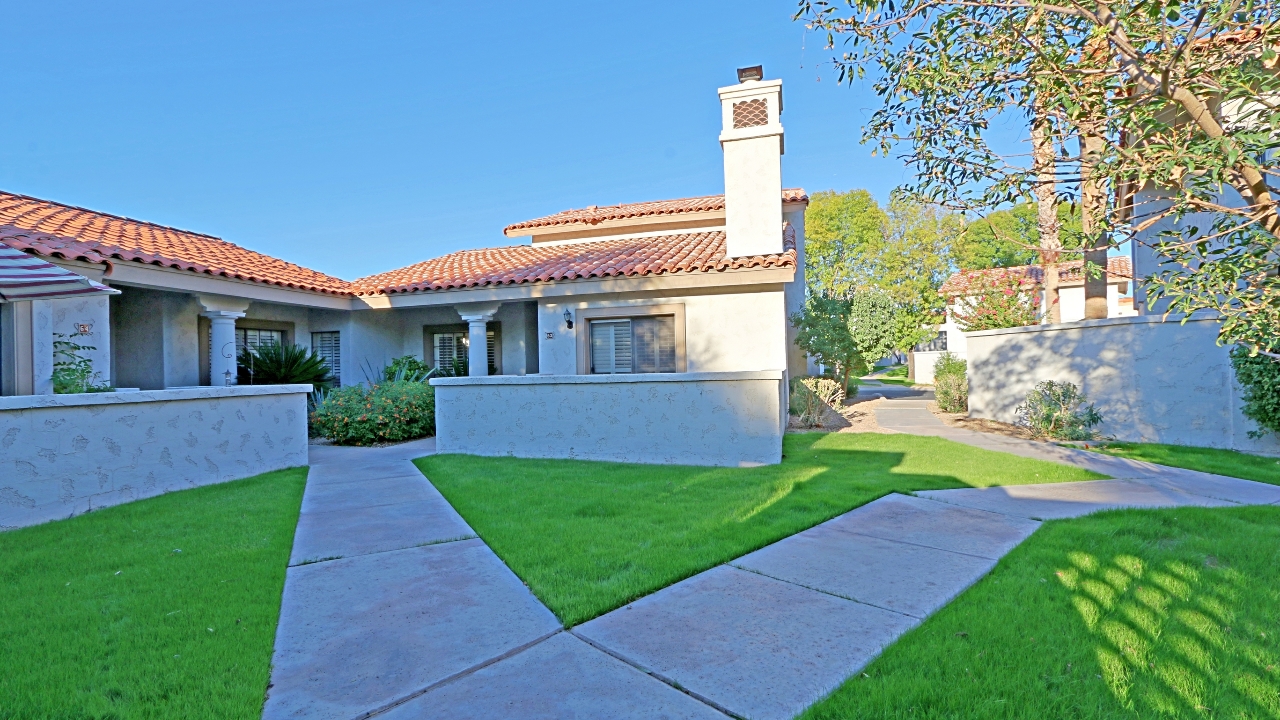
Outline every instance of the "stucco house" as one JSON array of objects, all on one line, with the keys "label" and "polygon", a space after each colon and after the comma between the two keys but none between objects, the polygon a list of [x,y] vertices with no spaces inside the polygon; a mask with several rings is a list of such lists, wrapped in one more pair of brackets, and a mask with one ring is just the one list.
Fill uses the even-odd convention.
[{"label": "stucco house", "polygon": [[[520,244],[458,252],[364,278],[344,280],[247,249],[220,238],[12,193],[0,193],[0,241],[121,291],[110,298],[5,304],[0,313],[0,340],[8,354],[47,355],[46,334],[79,332],[96,368],[114,387],[148,389],[234,384],[237,349],[265,342],[297,343],[325,356],[341,384],[355,384],[396,356],[413,355],[432,365],[449,365],[465,354],[471,376],[661,376],[666,382],[718,373],[772,373],[773,415],[784,424],[786,376],[804,371],[805,359],[792,342],[787,316],[803,303],[804,190],[782,188],[781,80],[763,80],[759,67],[739,71],[740,83],[720,89],[725,195],[582,208],[508,225],[502,232]],[[51,359],[42,357],[31,363],[0,362],[5,394],[50,392]]]},{"label": "stucco house", "polygon": [[[946,318],[934,340],[915,347],[910,355],[911,376],[915,382],[929,384],[933,383],[933,369],[938,357],[947,351],[961,359],[967,358],[967,343],[964,332],[957,323],[954,313],[957,303],[964,298],[971,297],[971,288],[982,281],[983,277],[998,273],[1016,273],[1031,282],[1040,296],[1040,308],[1046,307],[1047,300],[1044,290],[1044,267],[1039,265],[1028,265],[1009,268],[955,273],[944,282],[939,291],[947,298]],[[1133,275],[1131,259],[1125,256],[1113,256],[1108,259],[1107,295],[1108,317],[1136,316],[1131,286]],[[1061,322],[1068,323],[1083,320],[1085,315],[1083,261],[1078,260],[1058,264],[1059,280],[1059,302]]]}]

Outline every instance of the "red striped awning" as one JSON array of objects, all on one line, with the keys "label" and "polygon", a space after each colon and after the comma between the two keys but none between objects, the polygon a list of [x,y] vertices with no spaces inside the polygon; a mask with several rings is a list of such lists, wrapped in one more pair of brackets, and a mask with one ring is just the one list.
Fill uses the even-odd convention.
[{"label": "red striped awning", "polygon": [[0,302],[26,301],[65,298],[102,294],[118,294],[119,291],[93,281],[88,278],[61,268],[21,251],[0,243]]}]

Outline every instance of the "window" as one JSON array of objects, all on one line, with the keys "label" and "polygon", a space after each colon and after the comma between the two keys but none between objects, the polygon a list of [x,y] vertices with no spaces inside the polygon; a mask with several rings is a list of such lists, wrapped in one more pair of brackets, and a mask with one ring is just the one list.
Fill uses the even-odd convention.
[{"label": "window", "polygon": [[940,351],[947,351],[947,330],[940,330],[937,336],[930,341],[916,345],[913,350],[917,352]]},{"label": "window", "polygon": [[[433,343],[433,355],[435,367],[447,370],[453,367],[456,362],[466,365],[469,355],[469,332],[450,332],[448,333],[435,333]],[[487,339],[487,360],[489,367],[489,374],[496,374],[497,363],[496,352],[495,331],[489,329],[486,333]]]},{"label": "window", "polygon": [[256,349],[263,345],[270,344],[282,345],[284,341],[284,334],[282,330],[275,330],[248,328],[236,328],[236,349],[237,357],[247,346]]},{"label": "window", "polygon": [[590,372],[594,374],[638,373],[670,373],[677,372],[675,317],[671,315],[594,320],[590,322]]},{"label": "window", "polygon": [[335,387],[341,387],[340,334],[336,331],[316,332],[311,333],[313,352],[324,360],[327,364]]}]

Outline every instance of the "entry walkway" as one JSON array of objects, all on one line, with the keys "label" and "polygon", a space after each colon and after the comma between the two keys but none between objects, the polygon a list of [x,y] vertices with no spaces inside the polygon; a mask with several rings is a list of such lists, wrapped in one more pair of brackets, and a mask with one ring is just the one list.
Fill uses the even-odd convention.
[{"label": "entry walkway", "polygon": [[329,718],[347,720],[372,717],[489,718],[506,717],[723,718],[704,704],[565,633],[557,619],[499,559],[409,461],[435,451],[431,439],[379,449],[312,446],[311,464],[285,585],[264,718]]},{"label": "entry walkway", "polygon": [[[1115,480],[890,495],[566,631],[408,461],[433,450],[430,441],[377,450],[313,447],[312,466],[286,584],[265,718],[725,718],[792,718],[869,663],[883,648],[962,592],[1048,518],[1072,517],[1107,508],[1280,504],[1280,487],[1144,465],[1107,466]],[[928,423],[910,397],[889,404],[887,422],[960,440]],[[1088,453],[1069,453],[1060,460],[1073,464],[1115,459]]]}]

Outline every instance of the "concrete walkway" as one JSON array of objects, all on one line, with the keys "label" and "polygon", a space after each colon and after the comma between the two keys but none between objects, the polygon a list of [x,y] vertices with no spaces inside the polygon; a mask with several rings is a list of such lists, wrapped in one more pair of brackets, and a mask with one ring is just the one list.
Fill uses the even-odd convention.
[{"label": "concrete walkway", "polygon": [[[1072,517],[1107,508],[1280,503],[1280,487],[1147,465],[1095,465],[1116,459],[1075,450],[1051,458],[1100,470],[1119,480],[890,495],[566,631],[408,461],[434,450],[429,441],[376,450],[316,447],[284,596],[265,718],[702,718],[791,718],[860,670],[890,643],[986,574],[996,562],[1050,517]],[[920,395],[903,395],[884,407],[881,424],[980,445],[986,438],[960,438],[965,431],[929,423]],[[1020,454],[1065,450],[1015,445]]]},{"label": "concrete walkway", "polygon": [[723,718],[704,704],[563,632],[559,622],[485,544],[409,461],[434,452],[433,439],[379,449],[311,447],[311,465],[283,596],[264,718],[483,718],[512,717]]}]

